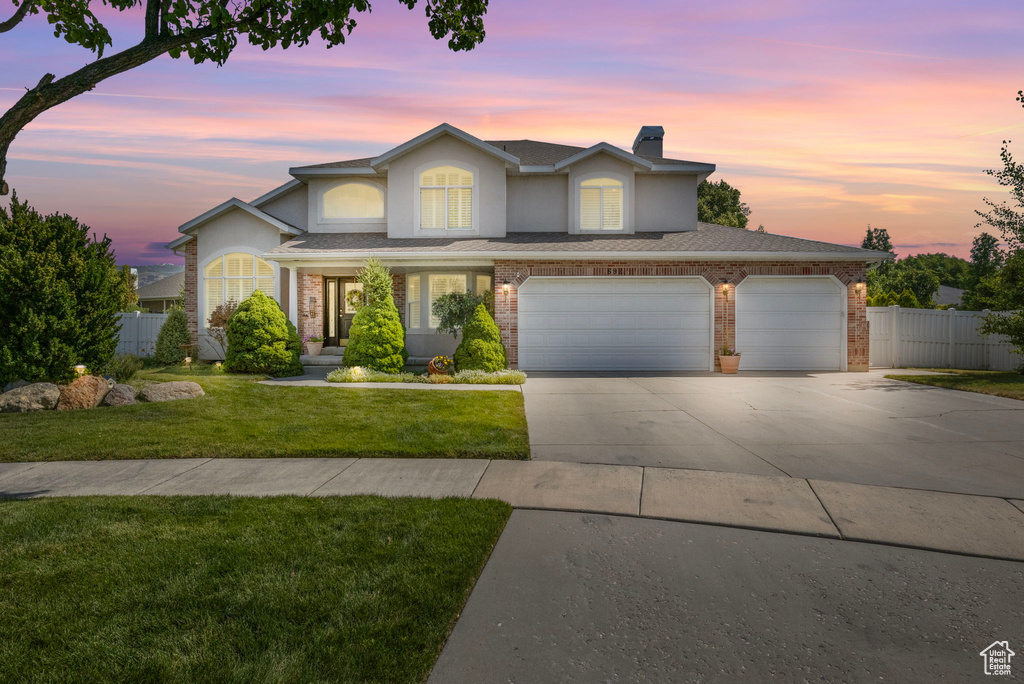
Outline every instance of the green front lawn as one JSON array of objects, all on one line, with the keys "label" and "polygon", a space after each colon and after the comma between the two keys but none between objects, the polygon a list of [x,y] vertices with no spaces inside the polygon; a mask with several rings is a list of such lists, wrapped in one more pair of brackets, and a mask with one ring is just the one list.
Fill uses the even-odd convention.
[{"label": "green front lawn", "polygon": [[497,501],[402,499],[371,497],[326,498],[128,497],[0,501],[0,682],[420,682],[424,681],[509,515],[510,507]]},{"label": "green front lawn", "polygon": [[270,386],[258,384],[253,377],[212,372],[208,365],[191,372],[183,368],[142,370],[132,383],[190,379],[204,386],[205,398],[90,410],[0,415],[0,462],[63,460],[210,457],[422,457],[529,459],[529,447],[522,393],[511,391],[454,391]]},{"label": "green front lawn", "polygon": [[936,369],[941,375],[886,375],[887,378],[927,385],[987,394],[1015,399],[1024,400],[1024,374],[1019,373],[973,370],[958,370]]}]

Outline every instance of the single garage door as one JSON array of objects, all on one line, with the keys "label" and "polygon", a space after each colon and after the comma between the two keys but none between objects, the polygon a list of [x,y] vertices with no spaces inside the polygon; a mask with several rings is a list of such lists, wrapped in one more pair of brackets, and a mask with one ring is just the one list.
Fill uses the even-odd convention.
[{"label": "single garage door", "polygon": [[735,289],[736,305],[736,348],[742,353],[741,370],[843,370],[845,366],[843,356],[843,341],[845,337],[844,290],[838,282],[828,277],[752,277],[745,278]]},{"label": "single garage door", "polygon": [[534,277],[527,279],[518,290],[518,331],[519,367],[525,370],[709,370],[711,363],[711,288],[702,278],[688,277],[667,278],[647,277]]}]

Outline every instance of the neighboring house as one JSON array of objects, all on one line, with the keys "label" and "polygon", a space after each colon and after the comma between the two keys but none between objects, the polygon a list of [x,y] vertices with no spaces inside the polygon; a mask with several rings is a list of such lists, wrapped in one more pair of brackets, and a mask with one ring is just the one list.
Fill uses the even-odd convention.
[{"label": "neighboring house", "polygon": [[602,142],[587,148],[525,140],[483,141],[445,123],[376,157],[290,168],[292,180],[248,203],[233,198],[181,226],[183,236],[167,246],[186,255],[186,308],[199,334],[212,310],[226,299],[241,300],[258,287],[275,297],[302,335],[325,335],[327,345],[344,345],[353,312],[346,302],[357,271],[369,256],[381,257],[394,273],[395,299],[407,331],[407,348],[413,361],[454,351],[453,337],[438,334],[430,303],[447,292],[494,290],[495,315],[512,365],[528,370],[712,370],[722,345],[735,345],[743,354],[743,369],[867,370],[869,343],[864,284],[866,269],[890,254],[697,222],[697,185],[716,169],[712,164],[662,158],[663,129],[643,126],[630,152]]},{"label": "neighboring house", "polygon": [[933,301],[935,305],[939,306],[943,305],[953,307],[960,305],[964,293],[964,289],[955,288],[950,286],[940,285],[938,291],[933,297]]},{"label": "neighboring house", "polygon": [[151,313],[164,313],[177,304],[181,289],[185,281],[185,273],[184,271],[161,279],[144,286],[138,288],[139,307]]}]

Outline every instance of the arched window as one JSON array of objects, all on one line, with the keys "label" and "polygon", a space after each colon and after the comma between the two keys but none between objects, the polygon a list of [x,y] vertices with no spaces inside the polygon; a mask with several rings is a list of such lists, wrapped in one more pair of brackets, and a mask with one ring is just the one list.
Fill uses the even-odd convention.
[{"label": "arched window", "polygon": [[323,218],[352,219],[379,219],[384,217],[384,193],[380,188],[367,183],[355,182],[347,182],[328,189],[323,195]]},{"label": "arched window", "polygon": [[585,180],[580,183],[580,230],[623,230],[623,182],[610,178],[604,177]]},{"label": "arched window", "polygon": [[448,165],[428,169],[420,174],[420,229],[457,230],[471,230],[473,226],[473,194],[474,176],[471,171],[454,166]]},{"label": "arched window", "polygon": [[211,261],[204,269],[205,314],[204,321],[208,321],[211,315],[218,306],[229,301],[240,303],[257,289],[272,297],[274,296],[274,269],[270,263],[249,253],[230,253]]}]

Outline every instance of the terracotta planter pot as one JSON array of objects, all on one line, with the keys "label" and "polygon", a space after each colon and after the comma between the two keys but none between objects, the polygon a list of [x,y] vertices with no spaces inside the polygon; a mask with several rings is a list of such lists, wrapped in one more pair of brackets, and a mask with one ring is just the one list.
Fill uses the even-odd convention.
[{"label": "terracotta planter pot", "polygon": [[438,368],[435,364],[433,359],[428,364],[428,375],[448,375],[447,371]]},{"label": "terracotta planter pot", "polygon": [[720,356],[719,358],[722,374],[736,374],[740,363],[741,355],[734,355],[732,356]]},{"label": "terracotta planter pot", "polygon": [[323,346],[323,342],[315,342],[307,341],[306,344],[307,354],[311,356],[318,356],[321,354]]}]

